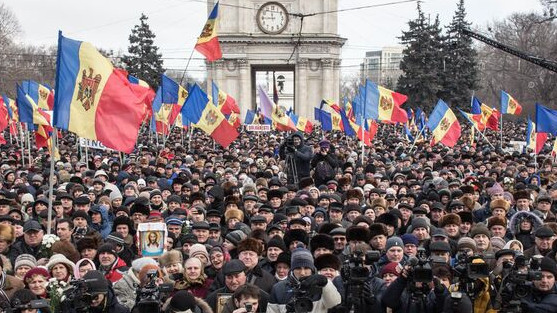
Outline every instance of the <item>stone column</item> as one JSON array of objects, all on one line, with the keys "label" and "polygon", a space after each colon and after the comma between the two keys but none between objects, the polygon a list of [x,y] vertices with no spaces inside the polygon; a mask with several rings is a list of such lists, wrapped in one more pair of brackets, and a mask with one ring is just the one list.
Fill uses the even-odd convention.
[{"label": "stone column", "polygon": [[239,69],[240,74],[239,85],[239,90],[238,88],[240,94],[238,100],[241,113],[241,120],[245,119],[245,114],[247,110],[252,109],[251,86],[251,80],[250,65],[248,59],[237,59],[237,65]]},{"label": "stone column", "polygon": [[307,71],[308,61],[306,58],[302,58],[297,61],[295,83],[296,81],[295,90],[295,95],[294,112],[299,116],[308,118],[312,120],[313,112],[309,112],[307,100],[308,99],[307,94],[308,93],[307,86]]},{"label": "stone column", "polygon": [[339,104],[343,102],[343,95],[340,94],[340,68],[341,60],[339,59],[333,59],[333,86],[332,86],[334,94],[333,95],[334,99],[338,99]]},{"label": "stone column", "polygon": [[339,99],[334,98],[333,90],[335,89],[333,83],[333,60],[329,58],[321,58],[322,72],[322,92],[323,98],[327,99],[331,99],[336,101]]}]

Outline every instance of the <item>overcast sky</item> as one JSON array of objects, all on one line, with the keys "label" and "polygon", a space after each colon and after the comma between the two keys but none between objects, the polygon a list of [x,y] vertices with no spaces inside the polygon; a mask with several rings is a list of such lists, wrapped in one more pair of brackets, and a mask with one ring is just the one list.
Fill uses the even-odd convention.
[{"label": "overcast sky", "polygon": [[[100,48],[127,51],[128,37],[134,25],[138,23],[140,14],[145,13],[149,18],[149,25],[156,35],[155,44],[159,46],[167,68],[178,69],[184,68],[207,17],[206,4],[204,0],[114,0],[110,1],[102,0],[79,1],[73,0],[12,0],[3,2],[16,14],[23,31],[21,42],[28,44],[49,46],[56,45],[57,31],[62,30],[65,35],[73,39],[87,41]],[[416,3],[414,2],[338,13],[339,34],[348,39],[343,49],[343,74],[355,72],[366,51],[397,44],[401,31],[407,29],[407,21],[416,17]],[[542,11],[538,0],[467,0],[466,5],[469,21],[476,26],[482,27],[497,20],[501,20],[515,12],[523,12]],[[456,0],[425,0],[422,4],[424,12],[434,18],[438,13],[443,25],[448,25],[456,8]],[[399,0],[338,0],[340,9],[398,1]],[[202,56],[196,52],[189,68],[195,76],[203,76]]]}]

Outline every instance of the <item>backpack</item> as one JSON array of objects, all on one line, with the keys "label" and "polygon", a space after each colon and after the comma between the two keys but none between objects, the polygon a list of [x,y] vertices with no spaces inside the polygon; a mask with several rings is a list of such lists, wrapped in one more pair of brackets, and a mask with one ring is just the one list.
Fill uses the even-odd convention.
[{"label": "backpack", "polygon": [[329,178],[334,176],[334,170],[330,164],[324,160],[320,160],[315,167],[314,172],[314,179],[323,181]]}]

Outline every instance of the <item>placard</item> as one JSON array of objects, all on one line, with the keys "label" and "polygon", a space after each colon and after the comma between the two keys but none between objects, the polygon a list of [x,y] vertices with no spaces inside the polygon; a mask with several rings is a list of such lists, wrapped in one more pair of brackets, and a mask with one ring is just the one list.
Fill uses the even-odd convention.
[{"label": "placard", "polygon": [[164,246],[166,241],[167,233],[166,224],[162,223],[140,223],[138,226],[138,252],[140,256],[145,257],[160,257],[164,252]]},{"label": "placard", "polygon": [[247,131],[258,132],[267,132],[271,131],[271,125],[265,124],[250,124],[245,126]]},{"label": "placard", "polygon": [[93,148],[94,149],[105,150],[109,149],[101,143],[101,142],[80,137],[79,140],[80,142],[80,146],[85,147]]}]

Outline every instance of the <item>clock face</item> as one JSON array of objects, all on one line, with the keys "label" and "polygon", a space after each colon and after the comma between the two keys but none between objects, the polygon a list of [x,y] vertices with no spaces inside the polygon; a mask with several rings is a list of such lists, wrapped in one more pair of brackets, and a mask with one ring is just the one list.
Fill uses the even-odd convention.
[{"label": "clock face", "polygon": [[288,13],[285,7],[281,4],[277,2],[267,2],[261,6],[257,14],[257,23],[260,29],[264,32],[268,34],[278,34],[284,31],[288,23]]}]

